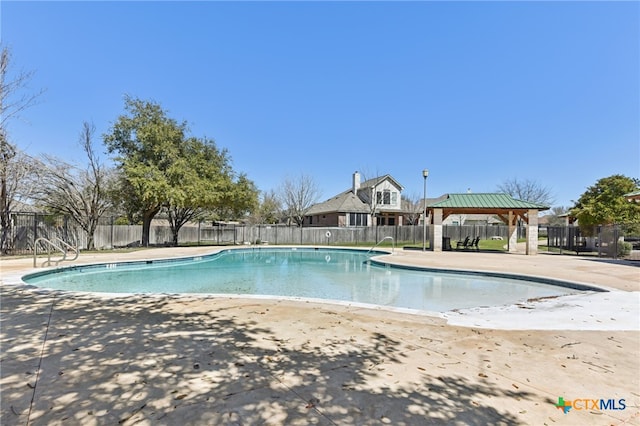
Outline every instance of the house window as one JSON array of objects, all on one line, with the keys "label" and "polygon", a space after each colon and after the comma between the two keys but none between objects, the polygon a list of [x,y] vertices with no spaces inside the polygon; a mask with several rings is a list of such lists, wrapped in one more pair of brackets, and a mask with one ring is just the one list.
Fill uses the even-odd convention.
[{"label": "house window", "polygon": [[397,195],[398,193],[394,191],[394,192],[391,193],[391,204],[393,205],[397,205]]},{"label": "house window", "polygon": [[349,216],[349,225],[352,226],[366,226],[367,224],[367,214],[363,213],[350,213]]},{"label": "house window", "polygon": [[[392,198],[391,191],[389,190],[385,190],[381,191],[378,191],[376,194],[377,204],[382,205],[390,205],[391,203]],[[395,204],[395,200],[396,194],[394,191],[394,202]]]}]

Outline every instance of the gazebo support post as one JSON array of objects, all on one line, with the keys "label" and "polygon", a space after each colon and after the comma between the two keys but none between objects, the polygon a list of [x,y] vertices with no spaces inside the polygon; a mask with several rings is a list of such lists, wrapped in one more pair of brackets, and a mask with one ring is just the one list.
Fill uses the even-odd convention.
[{"label": "gazebo support post", "polygon": [[433,232],[430,233],[430,246],[434,252],[441,252],[443,247],[442,248],[443,226],[443,209],[439,208],[433,209]]},{"label": "gazebo support post", "polygon": [[530,209],[527,214],[528,224],[527,222],[526,241],[526,255],[536,255],[538,252],[538,210],[534,209]]},{"label": "gazebo support post", "polygon": [[508,252],[513,253],[517,252],[517,217],[511,209],[508,214]]}]

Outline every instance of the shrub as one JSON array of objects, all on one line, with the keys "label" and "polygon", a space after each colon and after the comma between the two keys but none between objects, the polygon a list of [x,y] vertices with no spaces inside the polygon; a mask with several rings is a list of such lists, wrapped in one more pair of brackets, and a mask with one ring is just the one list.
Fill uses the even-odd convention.
[{"label": "shrub", "polygon": [[632,248],[632,244],[628,242],[624,242],[620,241],[618,244],[617,256],[620,257],[624,257],[628,256],[631,252]]}]

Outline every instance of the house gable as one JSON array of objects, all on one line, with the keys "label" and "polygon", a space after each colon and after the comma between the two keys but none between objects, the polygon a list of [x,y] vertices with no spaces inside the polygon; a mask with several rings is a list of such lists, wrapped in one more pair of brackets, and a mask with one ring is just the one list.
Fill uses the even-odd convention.
[{"label": "house gable", "polygon": [[401,211],[402,207],[402,199],[401,195],[403,188],[393,177],[387,174],[383,176],[370,179],[362,183],[357,191],[360,198],[365,204],[369,204],[369,200],[373,196],[377,203],[376,210],[381,211]]}]

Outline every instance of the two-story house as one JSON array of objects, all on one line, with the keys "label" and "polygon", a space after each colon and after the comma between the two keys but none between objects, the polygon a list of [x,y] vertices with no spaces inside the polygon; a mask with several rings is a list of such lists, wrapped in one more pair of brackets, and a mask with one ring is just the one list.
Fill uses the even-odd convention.
[{"label": "two-story house", "polygon": [[361,176],[359,172],[354,172],[351,188],[323,202],[312,206],[307,213],[304,222],[304,226],[333,226],[346,227],[350,226],[395,225],[402,225],[401,195],[403,188],[393,177],[388,174],[361,182]]}]

